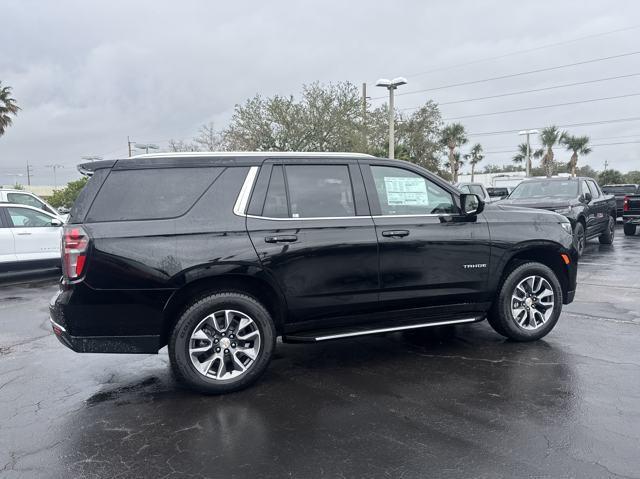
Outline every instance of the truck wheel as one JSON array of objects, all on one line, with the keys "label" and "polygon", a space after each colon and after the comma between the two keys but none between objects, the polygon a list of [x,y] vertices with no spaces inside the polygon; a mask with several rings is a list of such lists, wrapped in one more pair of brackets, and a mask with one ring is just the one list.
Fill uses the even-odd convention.
[{"label": "truck wheel", "polygon": [[608,223],[604,232],[599,236],[599,240],[600,244],[605,244],[609,245],[613,243],[614,238],[615,234],[615,219],[611,216],[609,216]]},{"label": "truck wheel", "polygon": [[586,235],[584,227],[582,223],[578,222],[575,227],[573,236],[574,238],[574,246],[577,252],[579,257],[581,257],[584,251],[586,244]]},{"label": "truck wheel", "polygon": [[527,262],[517,267],[508,274],[501,287],[495,302],[488,316],[489,323],[499,334],[516,341],[534,341],[547,335],[554,327],[557,322],[561,312],[563,299],[561,286],[555,274],[549,267],[537,262]]},{"label": "truck wheel", "polygon": [[624,234],[627,236],[631,236],[635,235],[636,231],[636,225],[628,223],[625,223],[624,226]]},{"label": "truck wheel", "polygon": [[232,392],[249,386],[262,375],[269,363],[275,347],[276,334],[274,325],[269,313],[256,299],[241,293],[231,292],[220,292],[200,299],[185,310],[181,315],[172,331],[169,342],[169,355],[173,370],[177,378],[192,388],[207,394],[218,394]]}]

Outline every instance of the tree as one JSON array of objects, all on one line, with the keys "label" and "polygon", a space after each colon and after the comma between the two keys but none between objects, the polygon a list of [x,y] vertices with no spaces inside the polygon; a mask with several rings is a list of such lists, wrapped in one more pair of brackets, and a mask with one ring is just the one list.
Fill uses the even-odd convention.
[{"label": "tree", "polygon": [[194,143],[190,143],[180,140],[170,139],[168,143],[169,150],[172,152],[195,152],[200,151],[199,145]]},{"label": "tree", "polygon": [[605,170],[599,173],[597,178],[600,185],[613,184],[617,184],[624,183],[625,178],[621,172],[617,170],[609,169],[610,170]]},{"label": "tree", "polygon": [[461,157],[455,155],[455,149],[460,146],[467,143],[466,133],[463,125],[459,123],[452,123],[443,128],[441,136],[441,144],[449,149],[447,165],[448,164],[451,171],[453,182],[457,184],[458,178],[458,172],[460,168],[459,159]]},{"label": "tree", "polygon": [[73,204],[79,194],[87,183],[88,179],[86,177],[79,180],[69,182],[65,188],[54,191],[52,195],[49,199],[49,203],[56,208],[63,207],[70,208]]},{"label": "tree", "polygon": [[626,183],[640,184],[640,171],[636,170],[632,170],[627,173],[624,178]]},{"label": "tree", "polygon": [[197,135],[194,139],[195,146],[199,146],[199,149],[203,151],[218,151],[222,149],[223,141],[222,135],[215,129],[213,121],[201,126]]},{"label": "tree", "polygon": [[17,114],[20,109],[17,105],[16,101],[11,95],[12,88],[8,86],[2,86],[2,82],[0,80],[0,137],[4,135],[8,127],[12,125],[13,119]]},{"label": "tree", "polygon": [[547,177],[551,177],[553,175],[554,167],[554,155],[553,148],[558,142],[563,135],[563,133],[555,126],[551,126],[546,128],[543,128],[540,134],[540,139],[543,146],[546,150],[542,156],[541,165],[544,170]]},{"label": "tree", "polygon": [[471,152],[463,157],[468,161],[471,166],[471,182],[474,182],[475,169],[475,165],[481,161],[485,157],[482,154],[483,150],[482,146],[478,143],[471,148]]},{"label": "tree", "polygon": [[588,145],[590,140],[588,136],[581,136],[581,137],[570,135],[565,132],[561,135],[560,142],[565,146],[567,151],[571,151],[573,152],[569,162],[569,166],[572,176],[576,177],[576,170],[578,159],[578,155],[587,155],[591,152],[591,148]]},{"label": "tree", "polygon": [[500,165],[488,164],[490,165],[485,165],[483,169],[483,173],[504,173],[517,172],[524,171],[522,167],[515,165]]},{"label": "tree", "polygon": [[441,115],[437,105],[433,101],[429,101],[409,116],[400,115],[400,120],[397,131],[398,153],[397,158],[406,160],[424,167],[436,173],[439,169],[442,150],[440,142]]},{"label": "tree", "polygon": [[462,160],[460,152],[457,151],[453,153],[452,159],[448,159],[444,164],[445,168],[449,168],[451,176],[451,180],[454,184],[458,182],[458,176],[460,168],[464,165],[464,161]]},{"label": "tree", "polygon": [[[518,153],[512,157],[512,161],[517,164],[524,164],[526,170],[527,147],[528,147],[527,143],[522,143],[518,145]],[[529,153],[531,157],[535,158],[539,158],[543,156],[544,152],[542,149],[534,150],[529,146]]]}]

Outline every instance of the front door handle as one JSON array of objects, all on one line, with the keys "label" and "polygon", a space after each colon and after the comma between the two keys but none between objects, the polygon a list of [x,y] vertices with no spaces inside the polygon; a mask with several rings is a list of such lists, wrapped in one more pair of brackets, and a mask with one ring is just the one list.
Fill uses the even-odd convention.
[{"label": "front door handle", "polygon": [[386,231],[382,231],[382,236],[387,237],[405,237],[409,235],[409,231],[407,230],[384,230]]},{"label": "front door handle", "polygon": [[270,243],[296,242],[298,238],[297,235],[279,235],[277,236],[269,236],[265,237],[265,242]]},{"label": "front door handle", "polygon": [[27,232],[20,232],[15,234],[23,236],[31,235],[33,233]]}]

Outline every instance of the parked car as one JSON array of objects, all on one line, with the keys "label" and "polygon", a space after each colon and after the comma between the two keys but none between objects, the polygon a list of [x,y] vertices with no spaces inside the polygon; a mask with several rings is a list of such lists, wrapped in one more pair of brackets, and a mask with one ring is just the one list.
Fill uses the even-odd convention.
[{"label": "parked car", "polygon": [[577,257],[568,220],[557,213],[487,204],[473,194],[463,194],[442,179],[411,163],[353,154],[265,153],[194,153],[151,155],[116,161],[95,161],[79,168],[92,176],[75,203],[63,235],[63,279],[49,306],[53,330],[62,343],[77,352],[154,353],[167,344],[171,363],[177,377],[198,390],[214,394],[236,390],[254,382],[265,370],[273,354],[277,335],[287,342],[318,342],[361,335],[435,326],[473,323],[487,318],[497,332],[516,341],[532,341],[547,335],[557,322],[562,306],[573,301],[576,285]]},{"label": "parked car", "polygon": [[640,225],[640,194],[628,195],[623,198],[623,215],[624,231],[625,235],[630,236],[635,235],[638,225]]},{"label": "parked car", "polygon": [[56,267],[61,267],[61,235],[63,222],[56,216],[45,212],[37,208],[21,204],[0,203],[0,271],[5,272],[32,269]]},{"label": "parked car", "polygon": [[612,184],[608,185],[604,185],[601,190],[606,194],[612,194],[616,198],[617,217],[622,219],[623,213],[623,202],[626,195],[632,195],[640,193],[640,186],[636,184]]},{"label": "parked car", "polygon": [[57,217],[63,221],[66,221],[66,215],[60,212],[44,200],[32,193],[22,190],[0,188],[0,203],[10,203],[26,205],[37,208]]},{"label": "parked car", "polygon": [[458,183],[457,188],[462,192],[468,194],[474,194],[478,196],[482,201],[487,202],[495,201],[489,194],[486,187],[481,183]]},{"label": "parked car", "polygon": [[501,200],[507,197],[510,193],[510,191],[508,187],[487,187],[486,189],[489,196],[495,201]]},{"label": "parked car", "polygon": [[542,209],[558,212],[568,218],[572,226],[576,248],[580,256],[583,253],[587,240],[597,237],[602,244],[612,244],[615,233],[616,205],[614,195],[606,195],[600,189],[596,181],[590,178],[581,177],[571,178],[547,178],[526,180],[520,183],[502,203],[518,206]]}]

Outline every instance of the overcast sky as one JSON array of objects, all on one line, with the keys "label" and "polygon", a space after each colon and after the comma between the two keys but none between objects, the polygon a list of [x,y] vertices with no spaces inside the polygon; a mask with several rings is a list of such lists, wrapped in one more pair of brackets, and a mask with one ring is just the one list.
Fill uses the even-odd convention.
[{"label": "overcast sky", "polygon": [[[127,155],[127,135],[137,142],[154,142],[166,148],[168,138],[191,139],[201,124],[211,121],[224,128],[235,105],[254,95],[298,94],[303,83],[349,80],[357,84],[367,81],[372,97],[385,93],[373,86],[378,77],[405,76],[409,82],[399,93],[448,85],[640,51],[640,2],[634,1],[416,1],[253,1],[249,2],[179,1],[57,1],[3,0],[0,34],[0,81],[11,86],[22,110],[0,142],[0,184],[12,183],[28,162],[34,166],[33,184],[53,184],[52,170],[45,165],[60,164],[58,184],[77,177],[75,166],[83,155],[100,155],[108,159]],[[500,80],[398,96],[396,105],[399,109],[415,107],[429,98],[440,103],[632,74],[636,76],[538,92],[440,106],[444,119],[615,96],[640,94],[640,54]],[[470,134],[640,117],[640,95],[536,110],[461,119]],[[607,159],[610,169],[640,169],[640,142],[640,120],[573,127],[566,127],[572,134],[589,134],[595,147],[586,162],[600,170]],[[508,164],[520,139],[515,133],[473,136],[469,140],[481,142],[487,154],[484,164]],[[488,61],[478,60],[530,49],[535,50]],[[558,149],[555,156],[567,160],[570,155]],[[628,30],[593,36],[621,29]]]}]

